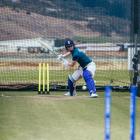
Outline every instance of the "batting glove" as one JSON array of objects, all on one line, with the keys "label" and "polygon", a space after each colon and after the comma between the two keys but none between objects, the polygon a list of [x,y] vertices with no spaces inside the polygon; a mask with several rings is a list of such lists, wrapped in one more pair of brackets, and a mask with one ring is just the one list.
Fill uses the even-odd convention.
[{"label": "batting glove", "polygon": [[69,65],[69,63],[65,58],[63,61],[64,68],[67,69],[68,69]]},{"label": "batting glove", "polygon": [[61,53],[59,56],[58,54],[57,60],[61,60],[63,57],[63,55]]}]

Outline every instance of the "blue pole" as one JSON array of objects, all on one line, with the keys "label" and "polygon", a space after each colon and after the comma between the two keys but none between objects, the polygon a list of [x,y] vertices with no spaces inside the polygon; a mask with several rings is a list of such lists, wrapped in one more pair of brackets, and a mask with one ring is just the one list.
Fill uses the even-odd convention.
[{"label": "blue pole", "polygon": [[135,140],[135,128],[136,114],[136,101],[137,87],[135,86],[131,86],[130,93],[130,140]]},{"label": "blue pole", "polygon": [[105,91],[105,110],[104,115],[105,125],[105,129],[104,127],[105,131],[104,129],[105,133],[104,140],[110,140],[110,134],[111,136],[110,131],[111,117],[111,87],[110,86],[106,86]]}]

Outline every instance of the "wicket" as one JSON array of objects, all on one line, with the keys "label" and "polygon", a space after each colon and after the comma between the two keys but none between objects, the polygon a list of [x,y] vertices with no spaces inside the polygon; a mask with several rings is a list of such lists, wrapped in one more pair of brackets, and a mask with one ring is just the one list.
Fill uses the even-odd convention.
[{"label": "wicket", "polygon": [[45,94],[45,93],[49,94],[49,64],[47,63],[39,63],[39,73],[38,77],[39,75],[38,80],[38,94]]}]

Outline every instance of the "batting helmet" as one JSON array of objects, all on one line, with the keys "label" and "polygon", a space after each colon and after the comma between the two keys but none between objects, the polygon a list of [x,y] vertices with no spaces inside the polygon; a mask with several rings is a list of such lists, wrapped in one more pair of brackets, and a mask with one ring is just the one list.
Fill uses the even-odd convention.
[{"label": "batting helmet", "polygon": [[67,48],[74,47],[75,46],[74,42],[70,39],[66,39],[65,43],[65,47],[67,51],[69,49]]}]

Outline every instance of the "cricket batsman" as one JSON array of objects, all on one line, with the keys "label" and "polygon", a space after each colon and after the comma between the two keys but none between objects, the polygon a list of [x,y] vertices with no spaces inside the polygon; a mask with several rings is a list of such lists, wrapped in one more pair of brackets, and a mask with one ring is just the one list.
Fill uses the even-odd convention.
[{"label": "cricket batsman", "polygon": [[72,58],[72,62],[68,62],[64,64],[64,65],[68,67],[72,67],[77,63],[79,63],[79,67],[78,68],[73,74],[68,76],[68,84],[69,92],[65,95],[74,96],[76,94],[75,87],[75,83],[82,77],[83,77],[86,83],[86,84],[89,94],[90,97],[94,98],[98,97],[98,93],[97,95],[96,90],[94,79],[93,78],[95,74],[96,69],[96,65],[95,64],[90,57],[85,54],[84,52],[79,49],[75,47],[75,43],[70,39],[66,39],[65,42],[65,47],[67,52],[64,54],[59,55],[59,59],[62,58],[63,58],[71,54]]}]

